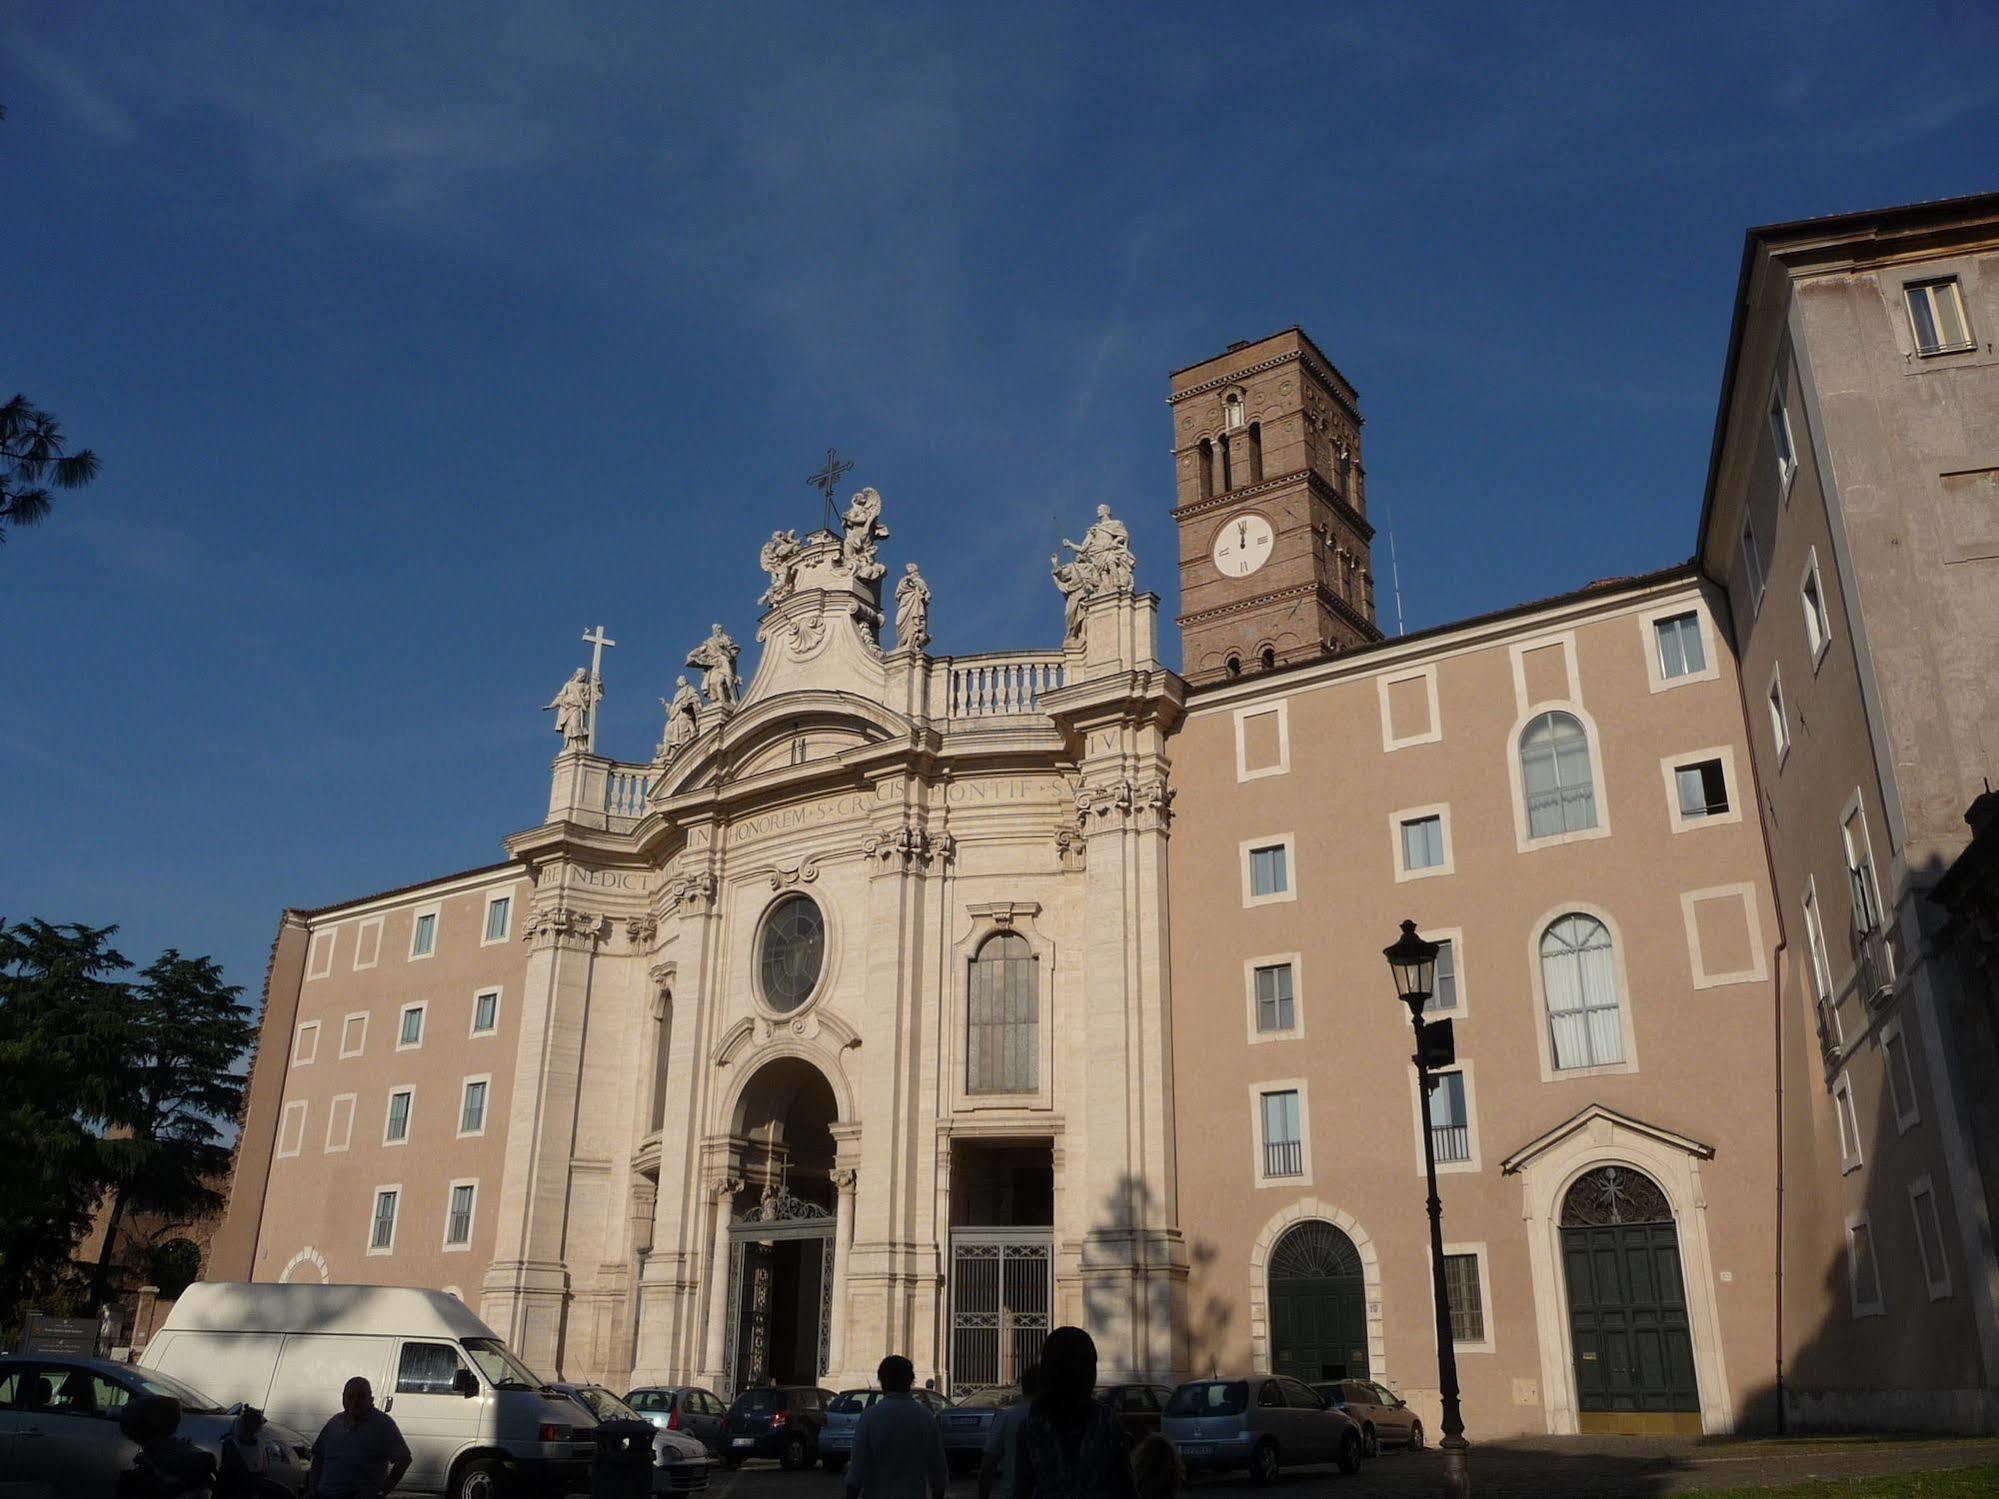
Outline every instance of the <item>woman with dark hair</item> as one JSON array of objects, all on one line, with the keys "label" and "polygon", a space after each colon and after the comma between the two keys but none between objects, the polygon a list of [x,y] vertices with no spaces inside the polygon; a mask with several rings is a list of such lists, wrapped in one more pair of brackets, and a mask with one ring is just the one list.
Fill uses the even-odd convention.
[{"label": "woman with dark hair", "polygon": [[1094,1398],[1098,1353],[1088,1333],[1077,1327],[1060,1327],[1051,1332],[1039,1356],[1039,1390],[1017,1439],[1018,1468],[1014,1483],[1014,1499],[1136,1499],[1122,1428],[1115,1415]]}]

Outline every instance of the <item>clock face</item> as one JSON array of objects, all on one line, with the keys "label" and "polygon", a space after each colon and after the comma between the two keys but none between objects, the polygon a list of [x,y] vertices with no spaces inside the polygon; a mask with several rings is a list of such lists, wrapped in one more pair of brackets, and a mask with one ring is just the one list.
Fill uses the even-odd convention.
[{"label": "clock face", "polygon": [[1268,560],[1274,539],[1273,529],[1268,521],[1260,515],[1250,514],[1230,519],[1217,531],[1210,554],[1216,568],[1226,576],[1242,577],[1253,573]]}]

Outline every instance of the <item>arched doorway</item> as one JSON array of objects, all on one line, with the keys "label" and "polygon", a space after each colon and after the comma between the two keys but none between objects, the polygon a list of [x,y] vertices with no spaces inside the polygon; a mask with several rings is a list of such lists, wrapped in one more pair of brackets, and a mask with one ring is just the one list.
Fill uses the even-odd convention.
[{"label": "arched doorway", "polygon": [[729,1205],[730,1276],[727,1371],[732,1390],[767,1384],[817,1384],[828,1370],[836,1220],[835,1148],[830,1126],[838,1119],[838,1103],[826,1076],[804,1059],[783,1056],[768,1063],[750,1079],[738,1101],[732,1131],[740,1143],[742,1187]]},{"label": "arched doorway", "polygon": [[1312,1219],[1292,1227],[1275,1246],[1269,1262],[1270,1345],[1274,1372],[1307,1381],[1369,1377],[1368,1332],[1362,1259],[1351,1238],[1331,1223]]},{"label": "arched doorway", "polygon": [[1677,1230],[1666,1194],[1650,1177],[1628,1166],[1608,1165],[1588,1170],[1571,1185],[1562,1201],[1560,1227],[1580,1428],[1585,1431],[1701,1431],[1700,1406]]}]

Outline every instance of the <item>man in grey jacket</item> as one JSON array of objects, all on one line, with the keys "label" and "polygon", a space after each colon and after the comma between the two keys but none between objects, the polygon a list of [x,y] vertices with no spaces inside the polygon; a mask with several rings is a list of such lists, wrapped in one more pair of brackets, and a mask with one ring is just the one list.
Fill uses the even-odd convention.
[{"label": "man in grey jacket", "polygon": [[849,1499],[943,1499],[949,1474],[940,1434],[929,1410],[913,1398],[914,1368],[907,1358],[892,1354],[881,1361],[876,1375],[884,1395],[864,1412],[856,1425],[852,1458],[844,1483]]}]

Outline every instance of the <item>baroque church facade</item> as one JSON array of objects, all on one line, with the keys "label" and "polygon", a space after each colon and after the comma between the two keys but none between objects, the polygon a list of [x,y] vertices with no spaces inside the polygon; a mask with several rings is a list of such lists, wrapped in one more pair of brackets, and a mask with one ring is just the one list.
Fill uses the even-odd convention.
[{"label": "baroque church facade", "polygon": [[[542,1373],[607,1382],[864,1384],[889,1350],[954,1394],[1013,1381],[1053,1324],[1088,1326],[1110,1380],[1245,1369],[1386,1383],[1437,1430],[1436,1323],[1422,1201],[1425,1139],[1440,1164],[1449,1324],[1472,1433],[1739,1430],[1795,1420],[1999,1429],[1999,1282],[1991,1230],[1999,1052],[1979,1000],[1999,967],[1976,913],[1976,847],[1953,821],[1999,742],[1989,671],[1997,550],[1959,500],[1992,475],[1993,365],[1970,331],[1999,324],[1999,200],[1984,198],[1750,231],[1697,554],[1683,564],[1392,639],[1378,629],[1358,395],[1299,329],[1236,346],[1171,376],[1181,670],[1159,660],[1157,606],[1108,507],[1056,566],[1061,646],[950,659],[927,652],[929,592],[913,563],[891,575],[880,496],[860,490],[839,527],[769,538],[753,671],[719,624],[689,655],[653,759],[621,763],[593,744],[600,677],[580,670],[550,705],[562,736],[546,815],[492,865],[281,918],[227,1216],[211,1248],[211,1278],[434,1285],[458,1294]],[[1453,1022],[1456,1056],[1422,1099],[1381,952],[1405,917],[1442,945],[1431,1016]],[[1906,621],[1943,599],[1953,613],[1908,637]],[[1952,688],[1909,694],[1916,659]]]}]

